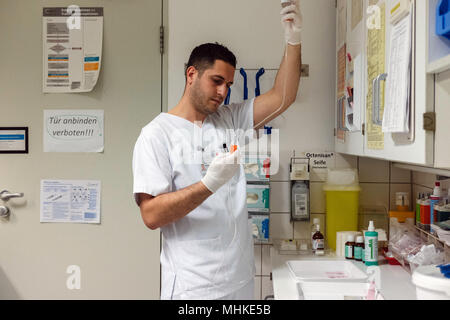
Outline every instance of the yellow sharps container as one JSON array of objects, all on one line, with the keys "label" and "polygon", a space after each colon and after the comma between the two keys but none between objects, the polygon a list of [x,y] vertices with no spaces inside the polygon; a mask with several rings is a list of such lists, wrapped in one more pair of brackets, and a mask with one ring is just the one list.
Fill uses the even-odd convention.
[{"label": "yellow sharps container", "polygon": [[356,169],[329,169],[327,179],[323,189],[324,189],[326,197],[326,237],[329,248],[334,251],[336,250],[336,233],[340,231],[358,231],[358,221],[359,199],[360,189],[358,177],[358,173]]}]

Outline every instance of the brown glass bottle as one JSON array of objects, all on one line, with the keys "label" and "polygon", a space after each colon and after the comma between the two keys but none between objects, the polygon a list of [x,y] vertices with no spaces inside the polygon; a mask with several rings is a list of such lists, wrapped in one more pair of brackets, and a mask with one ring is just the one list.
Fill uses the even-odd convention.
[{"label": "brown glass bottle", "polygon": [[324,237],[322,233],[320,231],[320,225],[317,225],[316,231],[312,237],[313,249],[316,255],[324,255]]},{"label": "brown glass bottle", "polygon": [[354,249],[354,259],[357,261],[363,261],[364,247],[364,239],[362,236],[358,236],[356,242]]},{"label": "brown glass bottle", "polygon": [[354,258],[354,256],[355,240],[353,235],[349,235],[345,244],[345,258],[349,260],[353,260]]}]

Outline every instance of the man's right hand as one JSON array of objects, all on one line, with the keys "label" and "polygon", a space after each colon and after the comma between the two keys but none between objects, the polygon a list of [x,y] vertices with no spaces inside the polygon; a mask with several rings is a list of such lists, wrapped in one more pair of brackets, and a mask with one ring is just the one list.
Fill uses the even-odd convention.
[{"label": "man's right hand", "polygon": [[239,150],[233,153],[228,153],[220,154],[214,158],[207,171],[205,177],[200,181],[213,193],[214,193],[234,176],[240,167],[239,160],[240,159]]}]

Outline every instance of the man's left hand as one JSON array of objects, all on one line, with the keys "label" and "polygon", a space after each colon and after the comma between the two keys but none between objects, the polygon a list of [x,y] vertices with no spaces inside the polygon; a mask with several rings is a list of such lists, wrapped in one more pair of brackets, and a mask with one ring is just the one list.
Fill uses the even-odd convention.
[{"label": "man's left hand", "polygon": [[285,36],[287,43],[293,45],[297,45],[301,44],[302,40],[302,29],[303,21],[302,14],[300,8],[300,0],[291,0],[292,4],[282,9],[280,13],[282,17],[282,21],[281,21],[285,31]]}]

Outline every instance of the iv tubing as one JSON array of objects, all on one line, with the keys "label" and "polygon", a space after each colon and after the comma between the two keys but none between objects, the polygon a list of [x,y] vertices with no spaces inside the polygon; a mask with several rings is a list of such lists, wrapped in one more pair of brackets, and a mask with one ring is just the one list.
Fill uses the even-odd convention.
[{"label": "iv tubing", "polygon": [[[287,81],[288,73],[286,72],[284,79],[283,88],[283,92],[282,101],[280,107],[275,111],[253,127],[254,130],[264,123],[275,114],[279,112],[284,106],[286,99],[286,93]],[[284,56],[286,65],[287,65],[288,59],[288,45],[289,45],[286,40],[286,45],[285,54]]]}]

